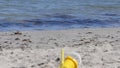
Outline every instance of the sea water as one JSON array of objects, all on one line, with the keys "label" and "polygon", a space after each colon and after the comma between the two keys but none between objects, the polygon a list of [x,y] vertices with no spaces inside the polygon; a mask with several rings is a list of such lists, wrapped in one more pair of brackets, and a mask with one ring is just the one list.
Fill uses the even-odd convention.
[{"label": "sea water", "polygon": [[120,0],[0,0],[0,31],[18,30],[50,30],[63,29],[80,28],[85,28],[108,27],[120,27]]}]

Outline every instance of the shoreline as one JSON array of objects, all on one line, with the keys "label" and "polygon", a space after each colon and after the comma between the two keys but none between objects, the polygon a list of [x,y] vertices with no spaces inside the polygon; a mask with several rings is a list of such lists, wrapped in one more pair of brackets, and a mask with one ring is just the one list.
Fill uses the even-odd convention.
[{"label": "shoreline", "polygon": [[83,28],[73,28],[59,29],[49,29],[51,30],[45,29],[47,30],[43,29],[37,29],[23,30],[10,30],[0,31],[0,33],[3,32],[33,32],[31,31],[36,32],[43,32],[56,31],[67,31],[68,30],[69,31],[74,30],[72,31],[79,30],[94,30],[99,29],[97,30],[105,29],[109,29],[107,30],[112,29],[116,30],[120,29],[120,27],[85,27]]}]

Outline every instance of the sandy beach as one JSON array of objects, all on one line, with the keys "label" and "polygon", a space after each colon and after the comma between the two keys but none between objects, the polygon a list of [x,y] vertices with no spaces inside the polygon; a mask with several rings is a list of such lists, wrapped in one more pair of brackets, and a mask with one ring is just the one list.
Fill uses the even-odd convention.
[{"label": "sandy beach", "polygon": [[82,65],[78,68],[120,68],[120,28],[93,28],[95,29],[89,28],[85,28],[83,29],[78,29],[60,30],[42,31],[22,31],[4,32],[0,32],[0,68],[58,68],[60,63],[60,54],[61,48],[65,48],[65,52],[75,52],[81,55],[82,61]]}]

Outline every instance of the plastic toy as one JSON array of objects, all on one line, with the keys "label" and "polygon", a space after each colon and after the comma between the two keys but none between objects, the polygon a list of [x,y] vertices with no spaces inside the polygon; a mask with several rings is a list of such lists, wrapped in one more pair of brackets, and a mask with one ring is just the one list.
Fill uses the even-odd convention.
[{"label": "plastic toy", "polygon": [[78,61],[77,63],[76,59],[72,58],[74,57],[68,56],[64,59],[64,49],[62,49],[61,52],[61,63],[59,68],[78,68]]}]

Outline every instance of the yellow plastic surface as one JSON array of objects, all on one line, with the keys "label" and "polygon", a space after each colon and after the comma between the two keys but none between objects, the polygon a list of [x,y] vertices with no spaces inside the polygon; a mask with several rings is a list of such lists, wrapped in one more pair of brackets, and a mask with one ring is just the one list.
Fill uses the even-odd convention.
[{"label": "yellow plastic surface", "polygon": [[78,68],[78,63],[75,59],[70,56],[67,56],[64,62],[64,66],[62,67],[67,68]]},{"label": "yellow plastic surface", "polygon": [[67,56],[65,60],[64,59],[64,49],[62,49],[61,52],[61,63],[60,68],[78,68],[78,63],[75,59],[70,56]]}]

